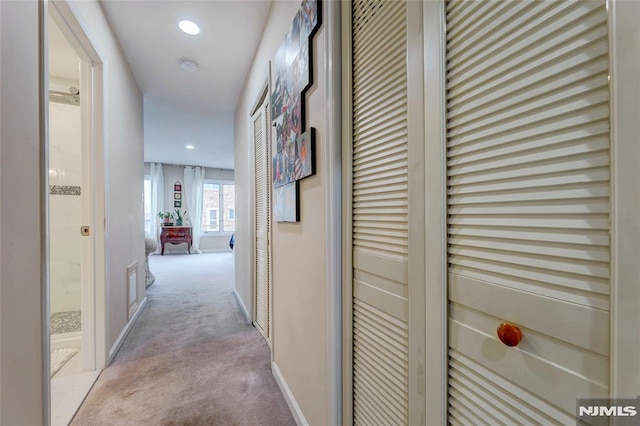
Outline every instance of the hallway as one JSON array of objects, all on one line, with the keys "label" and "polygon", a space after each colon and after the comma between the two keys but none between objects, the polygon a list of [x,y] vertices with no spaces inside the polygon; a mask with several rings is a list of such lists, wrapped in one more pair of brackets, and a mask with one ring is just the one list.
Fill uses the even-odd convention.
[{"label": "hallway", "polygon": [[147,305],[124,342],[114,361],[101,375],[71,424],[76,425],[151,424],[232,425],[282,425],[295,424],[271,371],[269,347],[255,328],[246,322],[233,293],[234,259],[232,253],[212,253],[199,255],[178,255],[150,256],[150,266],[157,280],[147,291]]}]

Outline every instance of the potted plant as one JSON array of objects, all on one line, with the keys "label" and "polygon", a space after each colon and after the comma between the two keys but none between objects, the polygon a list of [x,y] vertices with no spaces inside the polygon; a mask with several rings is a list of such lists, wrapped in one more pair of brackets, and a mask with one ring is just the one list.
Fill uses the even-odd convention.
[{"label": "potted plant", "polygon": [[163,219],[163,226],[168,226],[172,225],[171,219],[173,219],[173,213],[169,212],[158,212],[158,217],[162,219]]},{"label": "potted plant", "polygon": [[176,226],[182,226],[183,222],[183,215],[178,208],[175,210]]}]

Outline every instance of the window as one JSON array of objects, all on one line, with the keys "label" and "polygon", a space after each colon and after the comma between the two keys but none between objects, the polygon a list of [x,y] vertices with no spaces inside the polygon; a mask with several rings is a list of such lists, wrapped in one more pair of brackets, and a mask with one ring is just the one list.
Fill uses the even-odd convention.
[{"label": "window", "polygon": [[204,233],[231,233],[235,231],[235,185],[231,183],[208,180],[206,180],[203,187],[203,210],[201,226]]},{"label": "window", "polygon": [[145,231],[147,234],[152,235],[151,228],[152,217],[151,198],[151,179],[145,176],[144,183],[144,211],[145,227]]},{"label": "window", "polygon": [[208,220],[208,227],[210,231],[219,231],[218,214],[219,210],[216,208],[210,208],[209,207],[207,216]]},{"label": "window", "polygon": [[[224,210],[223,221],[223,230],[226,232],[235,232],[235,184],[223,184],[223,206]],[[233,214],[231,213],[233,210]]]}]

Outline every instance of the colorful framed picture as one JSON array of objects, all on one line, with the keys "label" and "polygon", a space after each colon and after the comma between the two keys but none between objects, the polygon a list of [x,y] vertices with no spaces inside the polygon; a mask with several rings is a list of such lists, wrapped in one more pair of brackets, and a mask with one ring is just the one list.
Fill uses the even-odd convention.
[{"label": "colorful framed picture", "polygon": [[174,207],[179,208],[180,208],[182,203],[180,202],[182,201],[174,201]]},{"label": "colorful framed picture", "polygon": [[272,180],[274,188],[274,208],[276,222],[299,222],[299,181],[316,173],[315,160],[315,129],[306,127],[305,116],[305,95],[313,82],[312,44],[311,39],[317,31],[321,23],[321,0],[302,0],[285,37],[276,52],[273,64],[273,83],[271,89],[271,120],[275,130],[275,147],[272,157]]},{"label": "colorful framed picture", "polygon": [[181,192],[181,185],[180,183],[176,183],[175,185],[174,183],[174,191],[177,192]]},{"label": "colorful framed picture", "polygon": [[175,192],[174,195],[174,199],[177,200],[181,200],[181,193],[177,192]]}]

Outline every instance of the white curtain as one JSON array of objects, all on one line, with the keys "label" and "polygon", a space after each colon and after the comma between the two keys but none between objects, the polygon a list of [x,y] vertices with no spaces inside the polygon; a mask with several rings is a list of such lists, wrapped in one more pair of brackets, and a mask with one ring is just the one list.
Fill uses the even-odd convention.
[{"label": "white curtain", "polygon": [[201,219],[203,207],[203,195],[204,175],[205,171],[203,167],[196,167],[186,166],[184,172],[184,189],[183,193],[185,198],[185,203],[187,211],[185,216],[189,221],[192,228],[193,253],[202,253],[199,246],[201,235]]},{"label": "white curtain", "polygon": [[164,202],[164,191],[165,193],[164,182],[163,167],[161,163],[151,163],[150,167],[151,185],[151,233],[150,238],[152,238],[156,241],[158,248],[155,253],[160,253],[160,226],[161,220],[157,214],[165,209]]}]

